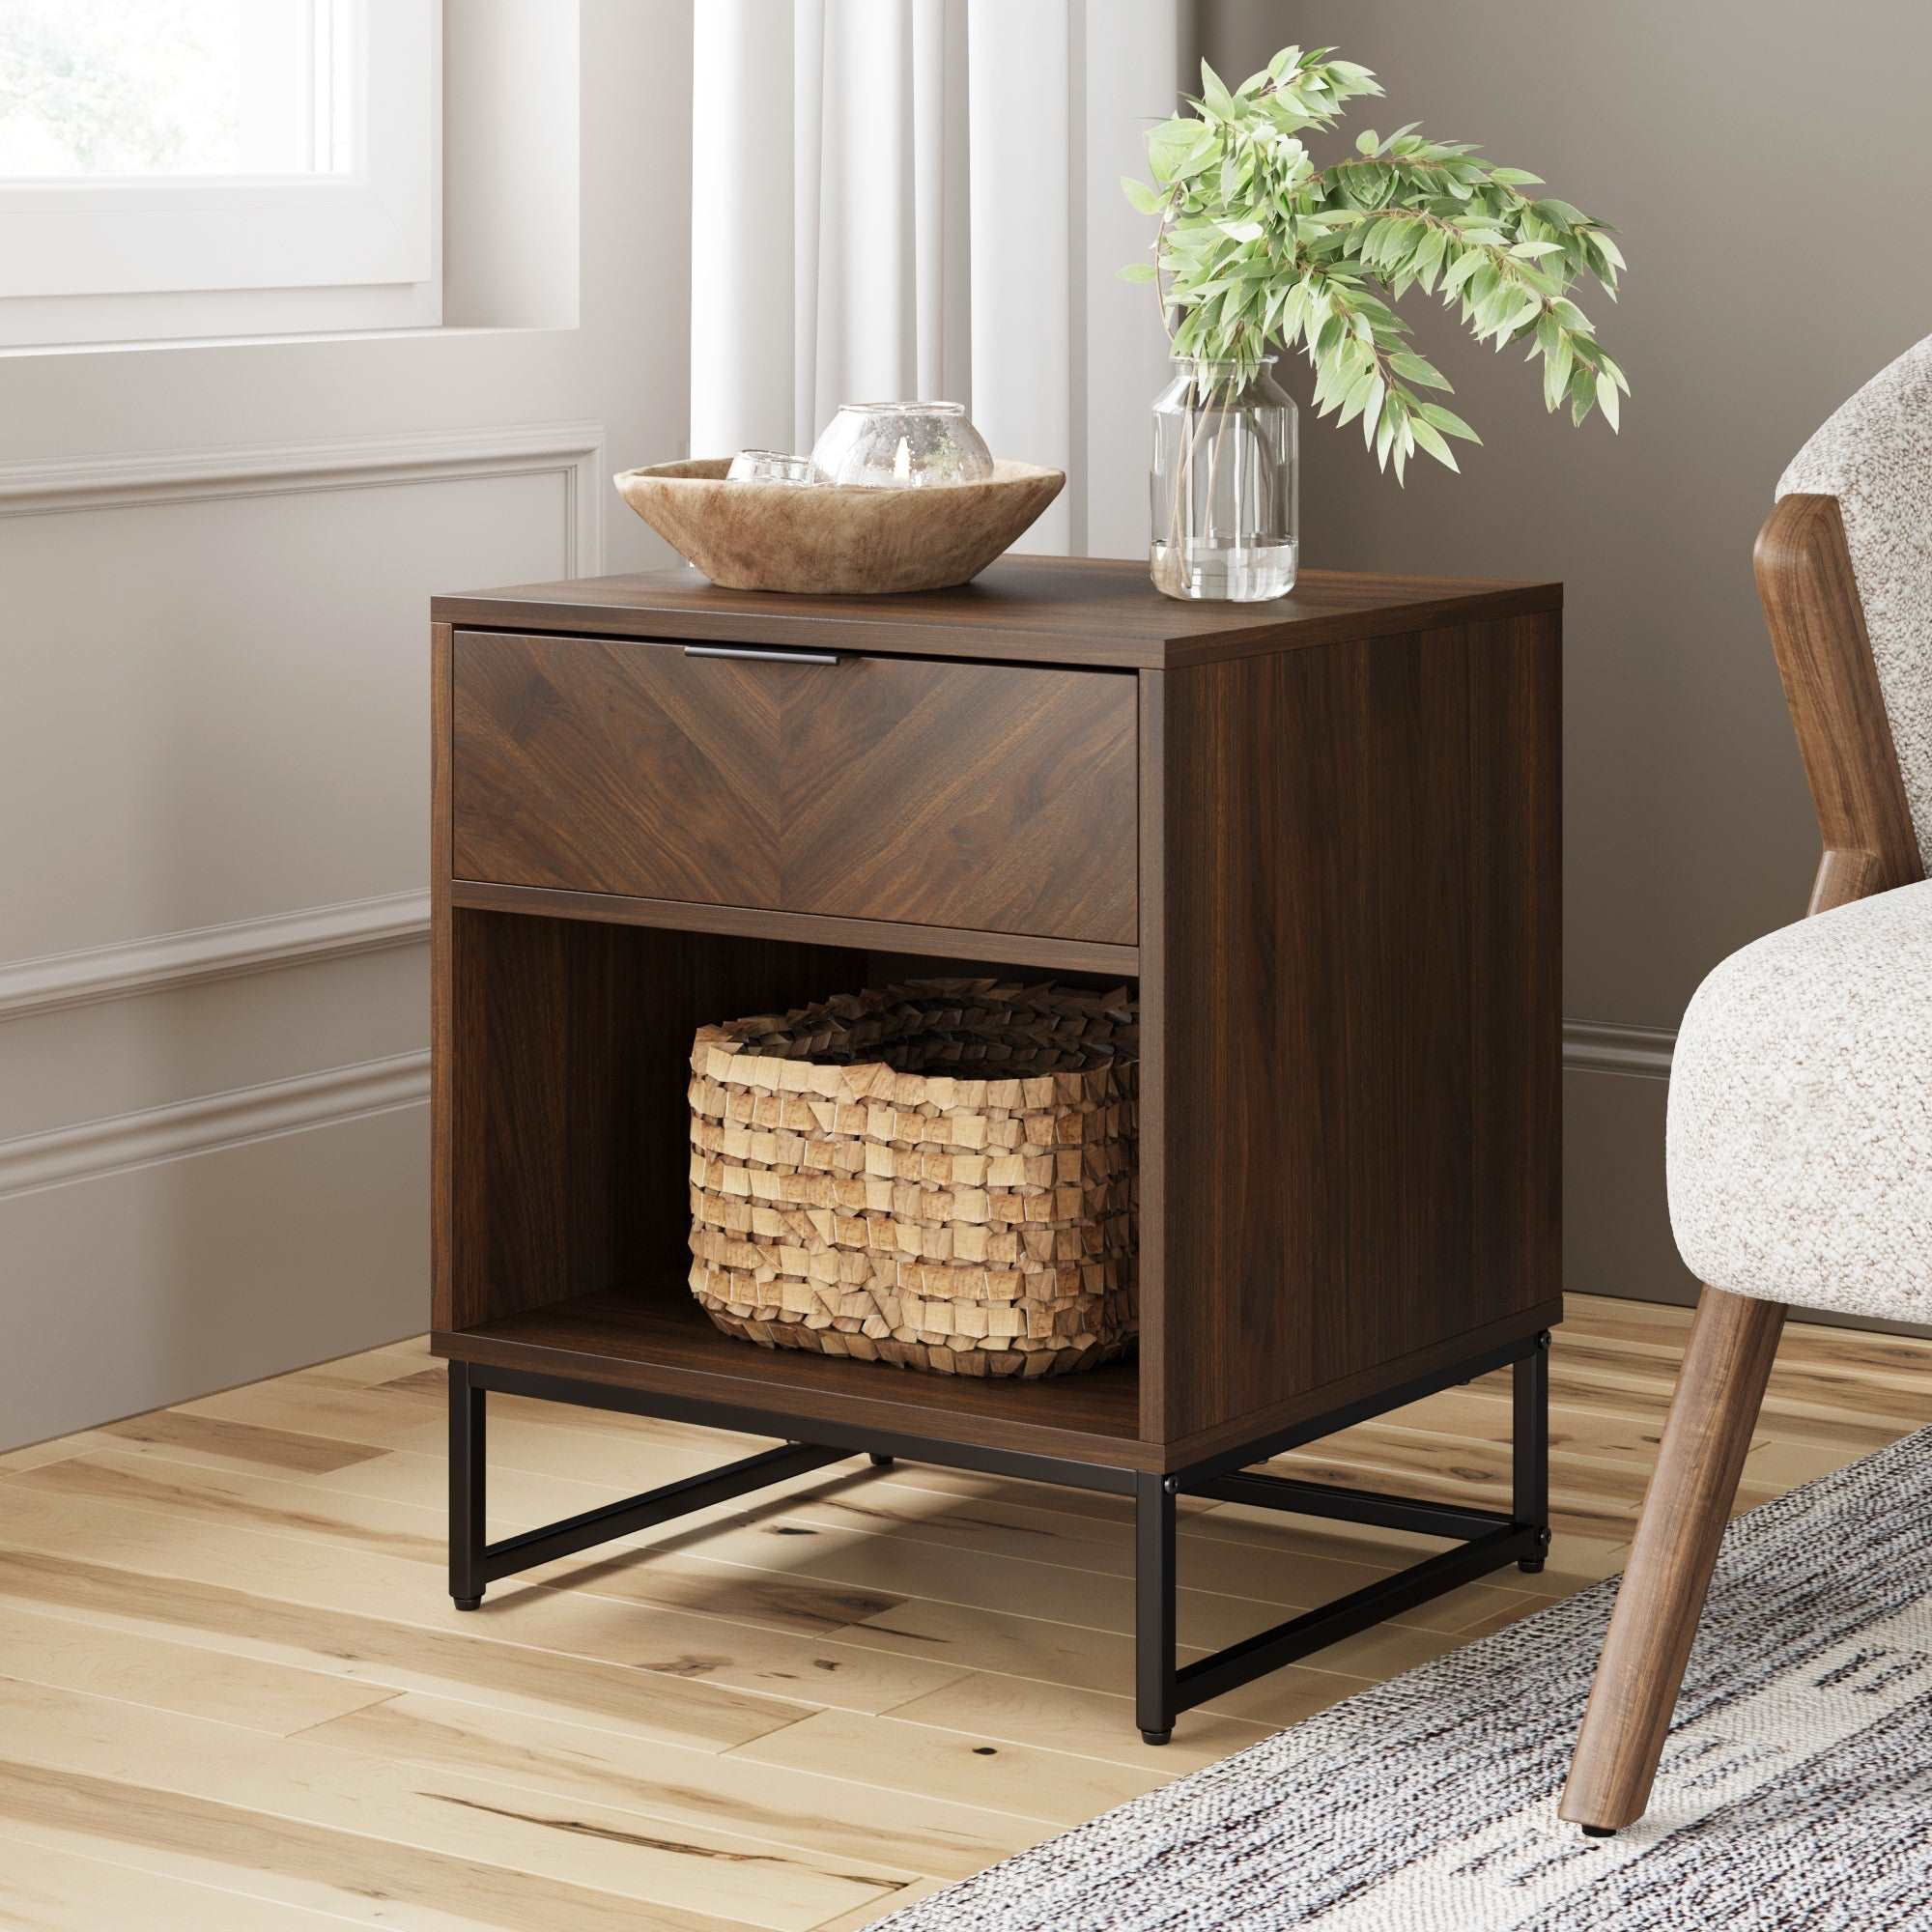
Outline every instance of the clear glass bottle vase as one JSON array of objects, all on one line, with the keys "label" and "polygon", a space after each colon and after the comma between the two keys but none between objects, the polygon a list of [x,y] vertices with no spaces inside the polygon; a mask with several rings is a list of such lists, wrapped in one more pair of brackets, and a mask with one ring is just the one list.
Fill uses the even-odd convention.
[{"label": "clear glass bottle vase", "polygon": [[1294,586],[1298,563],[1298,430],[1296,406],[1273,379],[1274,356],[1252,365],[1177,357],[1175,378],[1153,405],[1150,572],[1156,589],[1176,598],[1261,602],[1285,595]]}]

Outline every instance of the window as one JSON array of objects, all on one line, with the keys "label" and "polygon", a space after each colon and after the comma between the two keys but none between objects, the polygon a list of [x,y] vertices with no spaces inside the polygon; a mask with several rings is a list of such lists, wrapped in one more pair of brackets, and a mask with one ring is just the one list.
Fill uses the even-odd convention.
[{"label": "window", "polygon": [[437,173],[439,15],[434,0],[0,0],[0,344],[16,346],[138,337],[420,325],[439,321]]}]

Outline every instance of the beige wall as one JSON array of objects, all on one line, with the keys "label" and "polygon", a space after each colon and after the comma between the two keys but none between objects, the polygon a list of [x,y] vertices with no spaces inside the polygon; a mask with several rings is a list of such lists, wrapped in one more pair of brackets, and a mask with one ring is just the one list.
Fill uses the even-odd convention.
[{"label": "beige wall", "polygon": [[[1560,578],[1566,583],[1566,1013],[1578,1020],[1671,1030],[1701,976],[1727,952],[1803,911],[1817,839],[1750,579],[1750,547],[1784,462],[1838,400],[1932,327],[1932,254],[1921,245],[1932,156],[1925,141],[1932,10],[1904,0],[1854,0],[1827,11],[1790,0],[1621,0],[1613,7],[1505,4],[1505,0],[1203,0],[1204,48],[1220,71],[1237,81],[1285,42],[1334,45],[1376,70],[1389,98],[1359,105],[1349,131],[1413,121],[1547,177],[1552,191],[1617,224],[1632,269],[1621,304],[1585,292],[1581,303],[1633,380],[1621,436],[1545,415],[1531,370],[1458,340],[1452,316],[1412,294],[1406,304],[1425,349],[1457,385],[1456,407],[1486,438],[1457,477],[1422,461],[1403,493],[1378,474],[1357,437],[1304,418],[1303,540],[1309,565]],[[1663,1080],[1600,1070],[1602,1039],[1573,1031],[1566,1086],[1568,1287],[1677,1299],[1691,1290],[1668,1240],[1661,1179]]]},{"label": "beige wall", "polygon": [[401,333],[0,355],[0,1449],[421,1330],[427,1317],[427,604],[434,590],[658,564],[668,553],[610,494],[611,470],[681,453],[686,424],[690,6],[673,0],[465,0],[446,9],[445,232],[449,327]]}]

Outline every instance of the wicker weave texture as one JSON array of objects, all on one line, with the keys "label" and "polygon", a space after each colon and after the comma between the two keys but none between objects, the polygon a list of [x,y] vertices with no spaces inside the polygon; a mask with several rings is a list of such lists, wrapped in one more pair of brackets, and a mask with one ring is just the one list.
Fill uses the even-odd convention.
[{"label": "wicker weave texture", "polygon": [[765,1346],[799,1348],[940,1373],[1037,1377],[1086,1369],[1120,1355],[1135,1336],[1137,1012],[1128,994],[980,980],[922,980],[833,999],[814,1007],[699,1029],[691,1057],[691,1290],[721,1330]]}]

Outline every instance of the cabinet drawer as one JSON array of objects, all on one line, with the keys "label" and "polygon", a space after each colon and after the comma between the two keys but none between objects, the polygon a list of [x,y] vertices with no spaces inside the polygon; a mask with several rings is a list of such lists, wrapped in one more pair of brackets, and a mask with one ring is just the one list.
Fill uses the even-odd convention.
[{"label": "cabinet drawer", "polygon": [[1130,673],[850,656],[838,663],[693,655],[678,644],[458,631],[454,647],[453,851],[455,876],[479,881],[1127,944],[1136,942],[1136,682]]}]

